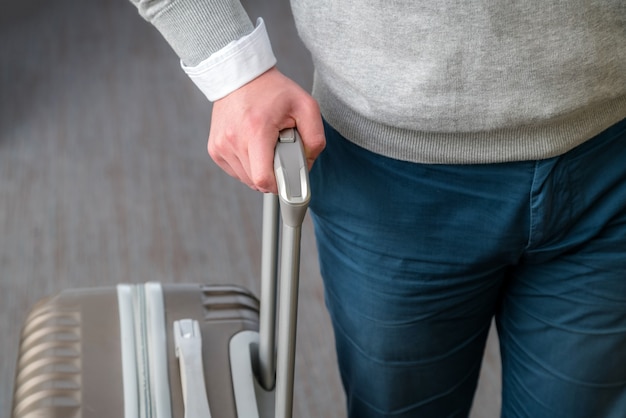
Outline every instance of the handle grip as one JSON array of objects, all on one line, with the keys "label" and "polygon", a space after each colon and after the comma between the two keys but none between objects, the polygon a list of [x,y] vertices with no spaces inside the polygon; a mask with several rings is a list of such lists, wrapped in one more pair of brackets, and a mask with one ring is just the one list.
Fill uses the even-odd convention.
[{"label": "handle grip", "polygon": [[274,167],[278,189],[278,193],[283,221],[287,226],[297,227],[302,224],[311,197],[310,193],[308,171],[307,163],[301,138],[298,132],[294,127],[280,132],[275,151]]}]

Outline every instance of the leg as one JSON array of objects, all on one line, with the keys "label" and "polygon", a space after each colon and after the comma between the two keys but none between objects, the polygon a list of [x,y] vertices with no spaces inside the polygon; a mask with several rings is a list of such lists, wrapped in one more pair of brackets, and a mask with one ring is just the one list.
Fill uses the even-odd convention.
[{"label": "leg", "polygon": [[552,172],[535,197],[544,204],[534,207],[537,234],[507,287],[498,322],[503,363],[503,417],[554,418],[620,418],[626,415],[626,163],[626,123],[621,123],[586,145],[560,158]]},{"label": "leg", "polygon": [[[490,166],[463,167],[418,165],[383,158],[354,146],[330,129],[327,133],[328,146],[311,172],[313,195],[312,209],[328,308],[334,325],[340,371],[348,399],[349,417],[354,418],[385,417],[461,417],[468,415],[476,384],[485,342],[505,271],[524,244],[518,233],[527,215],[528,168],[516,170],[505,179],[499,173],[502,167]],[[520,184],[520,191],[512,193],[510,184]]]}]

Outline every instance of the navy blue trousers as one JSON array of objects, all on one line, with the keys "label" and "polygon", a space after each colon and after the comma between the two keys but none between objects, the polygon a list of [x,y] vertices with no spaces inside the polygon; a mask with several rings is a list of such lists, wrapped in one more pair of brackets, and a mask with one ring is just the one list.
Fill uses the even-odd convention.
[{"label": "navy blue trousers", "polygon": [[474,165],[422,165],[390,159],[361,149],[326,125],[327,147],[311,169],[312,212],[327,303],[333,325],[340,373],[345,388],[349,418],[398,417],[465,417],[470,410],[490,323],[495,316],[499,335],[503,370],[503,417],[554,418],[622,418],[626,416],[626,120],[564,155],[546,160]]}]

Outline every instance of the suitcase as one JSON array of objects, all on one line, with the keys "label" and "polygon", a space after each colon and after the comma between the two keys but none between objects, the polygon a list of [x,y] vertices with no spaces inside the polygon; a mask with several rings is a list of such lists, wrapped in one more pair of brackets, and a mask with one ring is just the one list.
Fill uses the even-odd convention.
[{"label": "suitcase", "polygon": [[[163,284],[156,282],[141,284],[120,284],[116,287],[66,290],[54,296],[41,300],[32,310],[23,327],[14,389],[12,417],[97,418],[209,418],[286,418],[292,415],[301,226],[310,198],[307,168],[301,141],[295,128],[280,132],[275,154],[275,171],[280,196],[264,195],[261,304],[248,289],[231,285]],[[277,275],[280,258],[280,290]]]}]

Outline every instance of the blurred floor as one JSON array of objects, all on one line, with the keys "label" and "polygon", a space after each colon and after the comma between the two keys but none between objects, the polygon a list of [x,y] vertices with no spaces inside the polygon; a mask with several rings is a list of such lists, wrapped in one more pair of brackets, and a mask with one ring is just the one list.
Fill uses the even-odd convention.
[{"label": "blurred floor", "polygon": [[[20,327],[29,309],[37,299],[65,288],[158,280],[168,282],[232,282],[258,291],[261,197],[223,174],[210,160],[205,150],[211,107],[180,70],[178,60],[157,32],[139,17],[128,1],[83,0],[0,2],[0,418],[8,418]],[[325,311],[311,225],[307,218],[304,231],[296,387],[294,417],[344,417],[343,398],[336,369],[329,319]],[[298,42],[286,0],[247,3],[251,17],[265,16],[282,71],[308,89],[311,82],[311,60]],[[496,339],[491,337],[472,417],[493,418],[499,415],[499,360]]]}]

